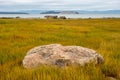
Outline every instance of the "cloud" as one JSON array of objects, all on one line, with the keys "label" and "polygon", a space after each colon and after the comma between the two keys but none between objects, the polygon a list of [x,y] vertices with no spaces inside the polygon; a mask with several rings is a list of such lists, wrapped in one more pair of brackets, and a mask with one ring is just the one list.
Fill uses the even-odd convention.
[{"label": "cloud", "polygon": [[31,9],[67,9],[71,10],[72,9],[87,10],[99,10],[114,9],[120,9],[120,5],[118,4],[120,4],[120,0],[0,0],[0,11],[5,10],[16,10]]}]

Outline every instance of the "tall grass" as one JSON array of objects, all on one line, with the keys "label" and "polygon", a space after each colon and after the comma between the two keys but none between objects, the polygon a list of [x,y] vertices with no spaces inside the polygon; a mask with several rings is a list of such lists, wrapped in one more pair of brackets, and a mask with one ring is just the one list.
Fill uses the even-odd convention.
[{"label": "tall grass", "polygon": [[[67,20],[56,20],[48,19],[50,20],[42,19],[0,19],[0,80],[107,80],[106,76],[111,76],[116,78],[119,80],[120,78],[120,19],[79,19],[71,20],[73,19]],[[71,66],[63,68],[58,68],[54,66],[40,66],[39,68],[35,69],[27,69],[23,68],[22,63],[22,61],[28,50],[34,47],[40,45],[51,44],[53,43],[58,43],[64,45],[75,45],[82,46],[94,49],[95,50],[103,56],[105,60],[104,64],[96,66],[92,65],[88,65],[84,67],[78,66]]]}]

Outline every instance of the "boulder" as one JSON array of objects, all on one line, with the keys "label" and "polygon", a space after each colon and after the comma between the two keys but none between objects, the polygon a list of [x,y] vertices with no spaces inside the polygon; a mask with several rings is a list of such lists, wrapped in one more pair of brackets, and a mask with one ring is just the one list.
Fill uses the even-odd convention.
[{"label": "boulder", "polygon": [[116,78],[112,77],[106,77],[107,80],[118,80]]},{"label": "boulder", "polygon": [[48,15],[43,17],[47,18],[45,19],[57,19],[59,17],[57,16]]},{"label": "boulder", "polygon": [[59,19],[66,19],[66,17],[64,16],[60,16]]},{"label": "boulder", "polygon": [[63,46],[59,44],[49,44],[51,45],[47,45],[39,46],[29,50],[23,60],[23,66],[26,68],[33,68],[37,67],[41,65],[53,65],[61,67],[66,66],[72,64],[81,64],[79,65],[84,66],[86,64],[90,63],[99,64],[103,62],[104,60],[102,56],[95,51],[94,50],[79,46]]}]

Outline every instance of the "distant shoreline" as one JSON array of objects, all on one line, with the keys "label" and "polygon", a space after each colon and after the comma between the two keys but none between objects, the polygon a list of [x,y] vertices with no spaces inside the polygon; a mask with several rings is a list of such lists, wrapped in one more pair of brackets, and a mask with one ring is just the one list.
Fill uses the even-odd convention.
[{"label": "distant shoreline", "polygon": [[45,16],[56,16],[60,17],[61,16],[65,16],[67,19],[70,18],[76,19],[81,18],[120,18],[120,14],[0,14],[0,18],[43,18],[44,20]]},{"label": "distant shoreline", "polygon": [[[69,20],[69,19],[120,19],[120,17],[117,18],[117,17],[109,17],[107,18],[107,17],[104,17],[104,18],[67,18],[63,20]],[[46,19],[47,20],[46,18],[21,18],[21,17],[0,17],[0,19]],[[58,19],[53,19],[53,20],[60,20],[59,18]],[[48,19],[49,20],[49,19]]]}]

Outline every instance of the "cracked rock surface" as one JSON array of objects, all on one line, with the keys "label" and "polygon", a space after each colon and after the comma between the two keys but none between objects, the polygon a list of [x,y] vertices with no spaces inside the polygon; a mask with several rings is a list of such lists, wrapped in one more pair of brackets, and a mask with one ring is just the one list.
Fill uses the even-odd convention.
[{"label": "cracked rock surface", "polygon": [[91,63],[98,64],[103,62],[104,60],[102,56],[95,51],[91,49],[79,46],[63,46],[60,44],[49,44],[51,45],[46,45],[40,46],[33,48],[28,51],[26,56],[24,57],[23,62],[23,66],[26,68],[33,68],[37,67],[41,65],[54,65],[62,67],[62,66],[66,66],[70,64],[81,64],[79,65],[84,66],[86,64]]}]

